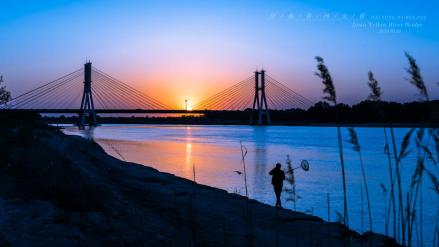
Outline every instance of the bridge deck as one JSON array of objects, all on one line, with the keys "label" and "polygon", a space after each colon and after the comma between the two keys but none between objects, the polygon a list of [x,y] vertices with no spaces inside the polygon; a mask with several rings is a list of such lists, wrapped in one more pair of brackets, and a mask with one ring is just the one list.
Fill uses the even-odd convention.
[{"label": "bridge deck", "polygon": [[[121,113],[144,113],[165,114],[204,114],[210,112],[219,112],[221,111],[203,110],[165,110],[143,109],[96,109],[95,112],[99,114],[99,113],[103,114],[108,113],[108,114]],[[81,109],[0,109],[0,112],[13,112],[36,113],[49,113],[60,114],[64,113],[71,114],[79,114]]]}]

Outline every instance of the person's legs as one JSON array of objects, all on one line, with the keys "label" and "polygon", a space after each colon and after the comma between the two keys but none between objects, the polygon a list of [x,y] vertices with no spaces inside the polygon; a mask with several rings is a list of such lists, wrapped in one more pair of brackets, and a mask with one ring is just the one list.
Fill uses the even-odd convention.
[{"label": "person's legs", "polygon": [[275,207],[278,207],[279,198],[278,195],[277,186],[273,186],[276,198],[276,202]]},{"label": "person's legs", "polygon": [[274,188],[276,196],[276,207],[281,207],[281,201],[280,199],[282,188],[281,186],[274,186]]}]

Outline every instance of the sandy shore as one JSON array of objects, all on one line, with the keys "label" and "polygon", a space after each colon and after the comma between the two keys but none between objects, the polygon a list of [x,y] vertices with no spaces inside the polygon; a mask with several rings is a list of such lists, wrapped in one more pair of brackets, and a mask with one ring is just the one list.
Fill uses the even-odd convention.
[{"label": "sandy shore", "polygon": [[288,210],[277,210],[271,206],[214,188],[194,183],[188,180],[141,165],[122,161],[108,155],[96,143],[74,136],[67,136],[58,131],[45,127],[26,126],[18,128],[14,126],[0,129],[0,246],[201,246],[372,246],[395,245],[394,241],[378,234],[366,233],[362,235],[348,229],[339,223],[328,223],[319,218],[302,213]]}]

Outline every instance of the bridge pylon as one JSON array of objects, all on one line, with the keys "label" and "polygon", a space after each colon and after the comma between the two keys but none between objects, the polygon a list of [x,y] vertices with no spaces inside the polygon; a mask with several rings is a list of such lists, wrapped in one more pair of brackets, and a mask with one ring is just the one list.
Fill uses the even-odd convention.
[{"label": "bridge pylon", "polygon": [[[92,92],[91,86],[92,80],[92,62],[88,62],[84,64],[84,87],[83,92],[80,109],[80,121],[78,125],[81,128],[87,125],[90,126],[97,126],[96,112],[95,111]],[[86,123],[86,118],[88,119],[88,123]]]},{"label": "bridge pylon", "polygon": [[[251,114],[250,117],[250,125],[256,124],[254,122],[254,113],[256,109],[258,115],[258,119],[257,124],[260,125],[269,125],[271,124],[268,106],[266,97],[265,86],[265,72],[266,71],[263,70],[259,71],[255,71],[255,92],[254,97]],[[265,117],[265,123],[263,120],[264,115]]]}]

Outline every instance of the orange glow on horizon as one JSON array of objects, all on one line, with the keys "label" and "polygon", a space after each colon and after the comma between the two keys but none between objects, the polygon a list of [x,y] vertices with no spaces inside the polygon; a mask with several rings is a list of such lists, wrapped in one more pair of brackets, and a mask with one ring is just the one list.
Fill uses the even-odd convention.
[{"label": "orange glow on horizon", "polygon": [[[143,93],[166,105],[171,109],[186,109],[185,100],[188,100],[187,110],[193,110],[196,105],[202,101],[226,89],[251,76],[256,68],[246,67],[237,69],[231,65],[218,67],[213,65],[213,62],[205,61],[205,64],[190,62],[187,64],[176,63],[174,66],[180,65],[182,67],[173,67],[169,64],[157,64],[148,66],[139,62],[134,66],[114,68],[114,76],[118,79],[128,84]],[[302,82],[298,79],[294,79],[296,87],[286,84],[292,89],[301,94],[307,95],[307,91],[311,91],[311,83]],[[292,83],[291,75],[281,72],[272,72],[278,75],[276,79]],[[300,74],[294,72],[294,77],[301,78]],[[286,80],[282,78],[290,78],[289,81]],[[245,74],[241,71],[249,71]],[[113,70],[111,67],[106,70]],[[321,86],[317,83],[316,87]]]},{"label": "orange glow on horizon", "polygon": [[[166,79],[159,78],[155,79],[153,78],[133,80],[131,85],[143,93],[157,100],[173,109],[186,109],[186,104],[185,100],[187,100],[187,110],[193,110],[193,107],[203,100],[231,86],[235,83],[234,80],[226,80],[228,79],[206,81],[184,80],[185,82],[179,83],[179,79],[165,78]],[[193,82],[188,82],[185,81],[191,81]]]}]

